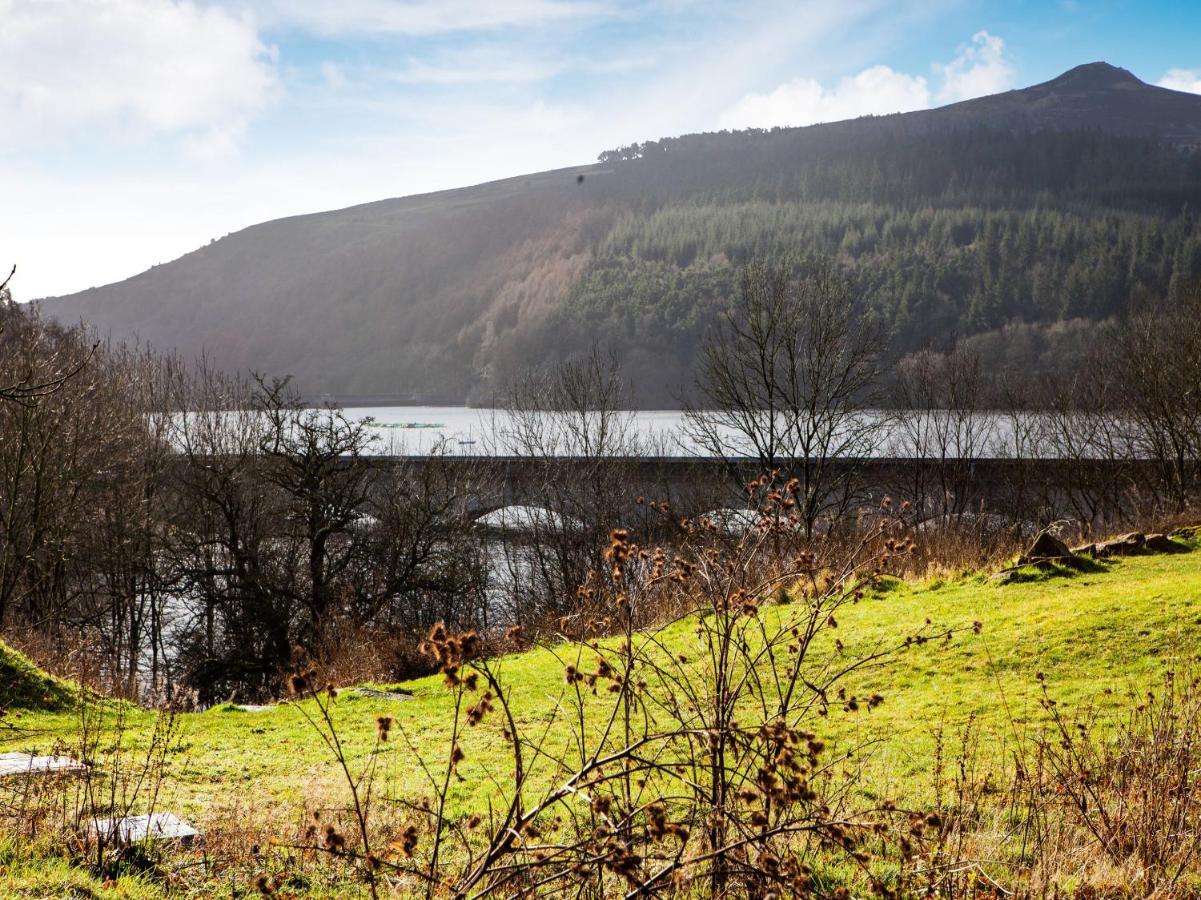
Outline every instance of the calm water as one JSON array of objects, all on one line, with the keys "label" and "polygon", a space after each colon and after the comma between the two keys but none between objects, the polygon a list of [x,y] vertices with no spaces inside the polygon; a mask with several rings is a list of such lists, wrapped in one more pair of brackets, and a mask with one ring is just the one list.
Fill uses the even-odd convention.
[{"label": "calm water", "polygon": [[[425,455],[435,452],[473,456],[516,455],[511,437],[515,424],[510,414],[503,410],[459,407],[394,406],[390,407],[353,407],[346,410],[347,416],[374,421],[377,440],[372,452],[384,455]],[[692,457],[710,455],[685,434],[683,412],[671,410],[625,412],[621,417],[644,455]],[[983,413],[975,417],[973,441],[960,455],[976,458],[1013,456],[1013,422],[1003,414]],[[874,455],[888,457],[905,457],[914,455],[895,420],[884,413],[866,411],[861,415],[868,426]],[[728,451],[733,455],[754,455],[736,434],[730,431],[725,436]]]},{"label": "calm water", "polygon": [[[436,450],[463,455],[507,455],[512,441],[508,437],[514,426],[512,418],[506,410],[459,407],[404,406],[400,407],[352,407],[345,411],[349,417],[374,419],[377,439],[375,452],[393,455],[426,455]],[[680,411],[640,411],[621,415],[643,445],[664,449],[666,455],[696,455],[697,449],[688,442],[681,443],[683,415]]]}]

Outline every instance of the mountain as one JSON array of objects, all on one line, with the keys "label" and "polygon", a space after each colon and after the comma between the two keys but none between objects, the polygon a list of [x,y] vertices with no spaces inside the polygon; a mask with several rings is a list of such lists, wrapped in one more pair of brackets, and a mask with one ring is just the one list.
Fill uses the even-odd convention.
[{"label": "mountain", "polygon": [[1201,122],[1198,117],[1199,97],[1195,95],[1146,84],[1127,70],[1100,61],[1075,67],[1054,79],[1031,87],[961,102],[933,110],[909,114],[913,121],[929,120],[932,125],[952,120],[1012,129],[1096,129],[1118,134],[1159,137],[1175,143],[1201,145]]},{"label": "mountain", "polygon": [[133,336],[191,357],[203,350],[221,368],[293,374],[309,394],[378,395],[430,402],[486,401],[505,379],[530,364],[581,351],[595,342],[615,349],[645,404],[668,404],[689,381],[698,341],[731,297],[735,267],[756,254],[821,253],[835,256],[859,285],[865,310],[892,331],[894,354],[969,337],[1027,370],[1068,365],[1072,349],[1087,341],[1091,323],[1119,313],[1138,297],[1168,294],[1201,273],[1201,231],[1193,212],[1201,203],[1201,97],[1147,85],[1125,70],[1093,62],[1043,84],[926,111],[799,128],[697,134],[614,148],[589,165],[259,224],[122,282],[41,302],[44,312],[64,320],[84,319],[117,339]]}]

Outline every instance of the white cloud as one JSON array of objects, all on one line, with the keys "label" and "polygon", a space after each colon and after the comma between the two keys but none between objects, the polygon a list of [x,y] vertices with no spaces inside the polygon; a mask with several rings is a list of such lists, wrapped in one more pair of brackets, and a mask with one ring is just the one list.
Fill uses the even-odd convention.
[{"label": "white cloud", "polygon": [[4,122],[4,143],[37,143],[76,132],[94,135],[97,129],[112,129],[123,134],[174,133],[184,137],[189,151],[206,156],[229,150],[250,118],[263,106],[277,85],[273,53],[261,43],[251,20],[219,8],[203,8],[185,0],[0,0],[0,117]]},{"label": "white cloud", "polygon": [[797,78],[783,84],[766,94],[747,94],[720,118],[721,126],[728,128],[795,126],[853,118],[865,115],[887,114],[925,108],[929,105],[930,91],[925,79],[897,72],[886,66],[880,65],[866,69],[854,76],[841,79],[834,88],[827,90],[814,79]]},{"label": "white cloud", "polygon": [[596,0],[464,0],[247,0],[250,6],[268,25],[297,28],[330,36],[357,34],[397,34],[419,36],[507,27],[529,27],[612,15],[610,4]]},{"label": "white cloud", "polygon": [[942,83],[935,94],[924,77],[911,75],[880,65],[865,69],[853,76],[841,78],[832,89],[811,78],[795,78],[766,93],[751,93],[744,96],[720,117],[721,127],[736,128],[804,125],[929,108],[933,100],[948,103],[1002,91],[1011,86],[1014,74],[1013,66],[1004,58],[1004,40],[980,30],[951,62],[931,66]]},{"label": "white cloud", "polygon": [[1156,83],[1160,86],[1178,91],[1201,94],[1201,70],[1192,69],[1172,68]]},{"label": "white cloud", "polygon": [[996,93],[1009,89],[1013,85],[1014,68],[1004,57],[1004,40],[985,31],[978,31],[972,38],[971,44],[963,48],[957,57],[948,64],[935,64],[933,68],[943,78],[943,84],[937,95],[939,103],[950,103]]},{"label": "white cloud", "polygon": [[346,87],[349,82],[344,70],[342,66],[331,61],[326,61],[321,64],[320,69],[322,77],[326,85],[335,90],[340,90]]}]

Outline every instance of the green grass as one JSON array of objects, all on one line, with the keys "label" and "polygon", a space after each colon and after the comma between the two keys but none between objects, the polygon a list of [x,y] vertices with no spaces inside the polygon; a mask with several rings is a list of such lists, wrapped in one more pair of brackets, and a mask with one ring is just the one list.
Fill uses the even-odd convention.
[{"label": "green grass", "polygon": [[48,674],[39,668],[24,655],[0,641],[0,708],[48,711],[62,710],[70,707],[78,697],[76,685]]},{"label": "green grass", "polygon": [[138,900],[163,896],[161,887],[148,878],[134,874],[122,874],[114,878],[98,877],[64,857],[46,853],[39,853],[17,846],[12,840],[2,839],[0,843],[0,897],[45,900],[49,898],[93,898],[97,900]]},{"label": "green grass", "polygon": [[[1143,692],[1168,669],[1190,665],[1201,635],[1201,552],[1133,557],[1103,563],[1094,571],[1073,574],[1028,572],[1006,584],[979,577],[921,583],[891,582],[840,614],[838,632],[851,654],[880,642],[894,643],[929,620],[940,626],[966,626],[949,645],[939,642],[909,649],[857,677],[850,690],[883,693],[886,703],[871,712],[835,713],[815,726],[830,743],[870,742],[867,790],[897,798],[919,794],[927,780],[937,730],[953,736],[969,722],[975,722],[987,752],[998,753],[1041,721],[1039,672],[1045,673],[1048,692],[1063,704],[1117,703],[1126,692]],[[296,707],[286,704],[265,712],[247,712],[224,706],[179,717],[179,751],[173,755],[159,805],[192,819],[203,829],[229,829],[231,821],[288,830],[300,819],[300,808],[345,806],[346,798],[334,760]],[[343,690],[334,706],[350,756],[360,764],[375,746],[376,716],[389,714],[427,762],[435,768],[445,762],[451,697],[438,676],[405,683],[412,699],[398,701],[359,697]],[[501,667],[521,726],[534,728],[544,721],[567,689],[556,653],[570,655],[571,647],[533,650],[506,658]],[[467,733],[463,783],[455,782],[453,800],[458,811],[482,808],[499,792],[483,773],[504,773],[506,749],[496,720]],[[12,710],[5,720],[17,730],[0,734],[0,750],[46,750],[59,741],[75,741],[77,714],[61,708]],[[428,791],[413,753],[395,732],[380,770],[389,788],[410,796]],[[126,713],[130,733],[148,733],[153,713]],[[668,631],[668,642],[682,648],[692,640],[692,629],[683,622]],[[553,729],[547,740],[562,739]]]}]

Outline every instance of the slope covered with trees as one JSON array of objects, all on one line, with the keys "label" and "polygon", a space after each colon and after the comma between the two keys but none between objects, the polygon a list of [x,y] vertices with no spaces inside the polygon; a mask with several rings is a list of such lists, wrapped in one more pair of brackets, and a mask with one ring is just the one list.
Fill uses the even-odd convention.
[{"label": "slope covered with trees", "polygon": [[120,283],[45,302],[47,312],[65,320],[85,319],[117,336],[139,335],[156,346],[193,354],[204,348],[219,367],[294,373],[308,394],[377,395],[428,401],[488,400],[516,370],[602,344],[618,352],[643,404],[669,404],[689,386],[701,337],[731,300],[737,267],[758,254],[827,255],[854,277],[866,310],[890,335],[892,356],[981,334],[998,355],[1013,353],[1025,369],[1062,369],[1098,322],[1122,314],[1145,298],[1169,296],[1201,273],[1201,153],[1201,98],[1143,84],[1121,69],[1094,63],[1035,87],[929,111],[803,128],[691,135],[604,151],[598,164],[262,224]]}]

